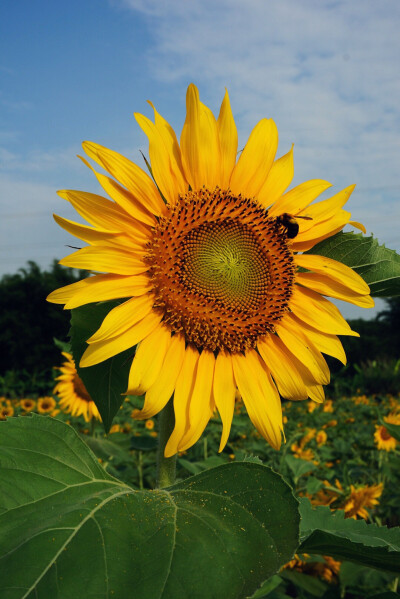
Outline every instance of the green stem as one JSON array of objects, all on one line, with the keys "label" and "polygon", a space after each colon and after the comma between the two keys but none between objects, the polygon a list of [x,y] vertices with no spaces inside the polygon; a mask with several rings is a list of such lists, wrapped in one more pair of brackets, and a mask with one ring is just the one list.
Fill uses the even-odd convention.
[{"label": "green stem", "polygon": [[174,428],[175,420],[172,397],[165,407],[159,414],[158,418],[159,428],[159,441],[157,455],[157,479],[156,488],[164,488],[170,486],[174,483],[176,474],[176,464],[177,454],[167,459],[164,455],[165,447]]}]

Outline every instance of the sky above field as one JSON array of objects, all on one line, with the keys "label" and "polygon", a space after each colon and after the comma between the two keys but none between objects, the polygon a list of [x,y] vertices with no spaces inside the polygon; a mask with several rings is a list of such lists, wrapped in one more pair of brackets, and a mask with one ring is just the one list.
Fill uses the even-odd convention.
[{"label": "sky above field", "polygon": [[[120,152],[143,166],[140,149],[147,153],[147,141],[133,117],[134,110],[152,116],[146,101],[150,98],[179,134],[184,120],[186,86],[191,82],[198,84],[201,99],[217,114],[226,86],[239,132],[239,148],[243,146],[252,128],[262,117],[272,117],[277,124],[280,136],[278,155],[286,153],[294,142],[295,174],[293,185],[311,178],[328,179],[334,186],[334,192],[353,183],[358,183],[347,207],[358,221],[389,247],[399,250],[400,194],[400,76],[400,3],[396,0],[308,1],[284,0],[71,0],[62,3],[51,0],[2,0],[0,16],[0,275],[14,272],[32,258],[43,267],[71,252],[65,245],[77,243],[53,222],[52,213],[79,220],[67,203],[56,195],[56,189],[77,189],[100,193],[95,179],[75,155],[82,153],[80,145],[83,140],[95,141]],[[345,316],[368,318],[377,312],[342,306]]]}]

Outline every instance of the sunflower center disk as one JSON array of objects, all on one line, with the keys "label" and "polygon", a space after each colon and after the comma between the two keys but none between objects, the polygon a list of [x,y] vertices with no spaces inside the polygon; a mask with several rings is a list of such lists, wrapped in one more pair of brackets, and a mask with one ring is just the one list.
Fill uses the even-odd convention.
[{"label": "sunflower center disk", "polygon": [[156,307],[164,310],[164,324],[174,332],[182,331],[187,341],[200,349],[204,348],[214,351],[221,349],[236,352],[255,347],[258,339],[274,330],[274,325],[282,316],[287,309],[294,281],[294,267],[292,253],[288,246],[283,228],[255,201],[236,196],[218,188],[213,191],[205,189],[195,192],[189,192],[177,202],[159,222],[155,229],[147,258],[157,299]]}]

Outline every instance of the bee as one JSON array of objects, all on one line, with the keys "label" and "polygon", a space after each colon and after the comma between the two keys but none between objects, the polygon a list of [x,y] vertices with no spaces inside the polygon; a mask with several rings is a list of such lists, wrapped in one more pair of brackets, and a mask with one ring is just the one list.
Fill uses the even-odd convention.
[{"label": "bee", "polygon": [[277,222],[281,225],[286,229],[287,238],[292,239],[296,237],[299,231],[299,224],[295,221],[299,218],[306,220],[312,220],[312,218],[307,216],[302,216],[298,215],[294,216],[288,213],[284,213],[276,218]]}]

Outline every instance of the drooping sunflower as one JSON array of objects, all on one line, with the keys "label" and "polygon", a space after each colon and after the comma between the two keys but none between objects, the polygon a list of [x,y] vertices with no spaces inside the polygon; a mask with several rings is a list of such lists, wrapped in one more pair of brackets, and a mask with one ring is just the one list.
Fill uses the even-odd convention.
[{"label": "drooping sunflower", "polygon": [[372,485],[367,485],[357,488],[350,484],[350,495],[344,505],[343,508],[345,512],[345,517],[356,519],[358,516],[366,520],[370,517],[366,508],[372,508],[379,504],[379,499],[383,490],[383,483]]},{"label": "drooping sunflower", "polygon": [[92,399],[87,391],[85,386],[78,374],[76,368],[72,355],[67,352],[61,352],[66,360],[59,369],[62,374],[56,378],[58,382],[53,391],[59,396],[59,406],[64,412],[72,414],[72,416],[83,416],[85,422],[89,422],[94,418],[101,421],[101,417],[95,403]]},{"label": "drooping sunflower", "polygon": [[93,227],[85,226],[54,216],[58,224],[90,245],[61,260],[63,265],[99,273],[51,293],[49,300],[73,308],[93,302],[115,299],[125,299],[107,315],[100,327],[90,338],[79,366],[88,367],[139,344],[131,365],[127,392],[145,396],[143,408],[135,414],[138,419],[152,418],[174,396],[175,427],[164,452],[167,457],[192,446],[202,434],[215,408],[219,411],[223,425],[220,449],[224,447],[229,435],[237,388],[258,431],[275,449],[280,447],[283,431],[280,397],[297,400],[309,398],[321,403],[324,398],[323,385],[329,382],[329,370],[322,352],[346,362],[345,355],[337,334],[356,335],[326,296],[337,298],[368,308],[373,305],[368,286],[353,270],[334,260],[304,252],[350,223],[350,213],[343,208],[355,186],[351,186],[316,204],[314,200],[331,185],[320,179],[308,181],[286,192],[293,178],[293,149],[277,160],[278,132],[273,119],[262,119],[254,128],[237,160],[237,132],[227,92],[217,119],[200,100],[197,88],[191,83],[186,96],[187,113],[179,144],[170,124],[154,109],[154,122],[141,114],[134,115],[148,138],[152,178],[124,156],[92,142],[82,144],[87,156],[108,173],[99,173],[85,160],[109,198],[80,191],[59,191]]}]

